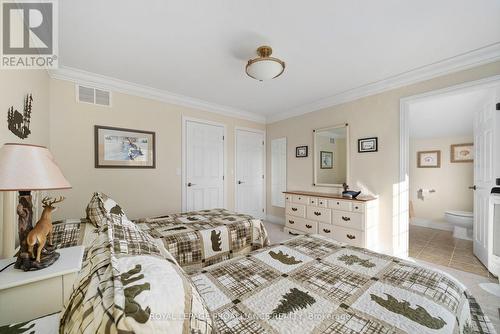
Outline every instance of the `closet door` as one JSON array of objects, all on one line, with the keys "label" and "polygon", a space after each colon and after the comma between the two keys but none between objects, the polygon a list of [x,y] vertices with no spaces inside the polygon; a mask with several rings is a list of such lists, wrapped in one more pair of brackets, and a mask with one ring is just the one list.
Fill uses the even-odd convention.
[{"label": "closet door", "polygon": [[193,121],[187,120],[185,123],[185,166],[184,189],[185,199],[183,207],[185,211],[191,211],[218,208],[224,208],[224,128],[221,126]]}]

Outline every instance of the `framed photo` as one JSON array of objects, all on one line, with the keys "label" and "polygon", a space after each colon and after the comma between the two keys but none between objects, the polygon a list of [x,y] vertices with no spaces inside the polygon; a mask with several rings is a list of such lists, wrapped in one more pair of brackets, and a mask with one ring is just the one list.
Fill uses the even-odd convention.
[{"label": "framed photo", "polygon": [[333,152],[324,151],[320,151],[320,168],[323,169],[332,169],[333,167]]},{"label": "framed photo", "polygon": [[296,148],[296,158],[308,157],[308,146],[299,146],[297,147]]},{"label": "framed photo", "polygon": [[358,139],[358,153],[375,152],[379,151],[378,150],[378,137],[369,137],[371,138],[366,138]]},{"label": "framed photo", "polygon": [[155,133],[147,131],[101,126],[96,125],[94,128],[95,160],[95,168],[155,168],[156,164],[155,145]]},{"label": "framed photo", "polygon": [[473,162],[473,153],[474,155],[473,147],[473,143],[466,143],[464,144],[455,144],[451,145],[451,150],[450,148],[451,156],[451,161],[452,163]]},{"label": "framed photo", "polygon": [[417,167],[420,168],[440,168],[441,162],[441,151],[437,150],[433,150],[435,151],[419,151],[417,154]]}]

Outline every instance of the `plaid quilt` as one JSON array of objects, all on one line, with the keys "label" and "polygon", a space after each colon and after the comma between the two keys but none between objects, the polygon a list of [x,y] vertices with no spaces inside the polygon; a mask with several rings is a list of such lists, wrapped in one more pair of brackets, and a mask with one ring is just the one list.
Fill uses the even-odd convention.
[{"label": "plaid quilt", "polygon": [[269,240],[267,232],[261,220],[255,219],[248,215],[234,213],[223,209],[215,209],[166,215],[161,217],[139,219],[135,221],[139,228],[155,238],[161,239],[165,247],[174,257],[187,273],[193,272],[203,267],[229,259],[239,255],[247,254],[253,250],[269,245]]},{"label": "plaid quilt", "polygon": [[435,271],[407,261],[346,245],[318,235],[303,235],[279,244],[267,247],[249,254],[207,267],[197,273],[192,274],[191,278],[213,315],[218,333],[349,333],[384,334],[395,333],[495,333],[494,328],[477,303],[462,284],[446,273]]}]

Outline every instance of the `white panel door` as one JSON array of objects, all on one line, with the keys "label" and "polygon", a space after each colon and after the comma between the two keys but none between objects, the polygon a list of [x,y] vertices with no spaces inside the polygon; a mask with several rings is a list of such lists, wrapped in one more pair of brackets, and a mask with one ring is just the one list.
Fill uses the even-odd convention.
[{"label": "white panel door", "polygon": [[201,123],[194,121],[186,121],[185,128],[185,192],[185,209],[188,211],[218,208],[224,208],[224,128],[221,126]]},{"label": "white panel door", "polygon": [[476,113],[474,123],[474,214],[473,237],[473,252],[486,266],[488,262],[487,241],[489,206],[489,198],[491,189],[495,184],[494,169],[495,109],[495,104],[492,102],[487,104]]},{"label": "white panel door", "polygon": [[235,177],[236,185],[236,199],[235,208],[237,212],[251,215],[257,218],[263,218],[264,214],[264,133],[260,133],[237,129],[235,134],[236,146],[236,173]]}]

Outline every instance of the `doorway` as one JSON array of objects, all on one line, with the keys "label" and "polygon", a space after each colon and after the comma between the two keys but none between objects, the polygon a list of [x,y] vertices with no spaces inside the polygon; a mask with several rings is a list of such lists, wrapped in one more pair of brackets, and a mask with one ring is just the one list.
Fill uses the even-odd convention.
[{"label": "doorway", "polygon": [[261,131],[252,129],[236,128],[235,133],[235,212],[251,215],[256,218],[264,218],[265,214],[265,171],[265,134]]},{"label": "doorway", "polygon": [[182,149],[183,157],[182,190],[182,211],[193,211],[226,207],[225,202],[225,134],[226,130],[224,125],[207,121],[188,118],[183,118],[183,145]]},{"label": "doorway", "polygon": [[[434,239],[436,250],[439,246],[447,255],[429,262],[450,266],[464,271],[467,266],[457,268],[458,255],[463,254],[462,258],[470,252],[470,263],[478,265],[475,269],[488,265],[487,242],[488,213],[486,206],[489,200],[489,192],[495,182],[495,170],[494,147],[498,147],[494,135],[496,130],[493,126],[494,111],[499,98],[500,76],[496,76],[419,95],[401,99],[400,118],[400,177],[397,190],[398,206],[398,214],[394,226],[395,237],[393,241],[394,253],[400,256],[422,257],[423,251],[419,252],[412,240],[420,238],[427,243],[421,249],[428,249],[433,247],[431,243]],[[473,96],[481,96],[481,103],[476,106],[470,122],[470,140],[455,144],[464,144],[458,151],[467,153],[471,149],[465,144],[473,144],[473,162],[469,161],[471,178],[462,176],[469,185],[459,191],[469,192],[470,207],[460,210],[460,205],[446,200],[457,208],[451,207],[440,214],[444,224],[438,225],[435,220],[417,216],[412,200],[419,201],[419,205],[425,201],[436,206],[443,203],[437,199],[438,194],[451,197],[456,195],[451,186],[439,188],[438,181],[433,181],[429,175],[417,186],[411,176],[418,163],[420,170],[438,170],[440,161],[453,162],[454,146],[451,142],[446,144],[447,150],[427,142],[427,149],[419,148],[420,153],[415,152],[415,141],[411,139],[411,107],[425,102],[438,99],[447,100],[466,95]],[[443,129],[449,129],[452,123],[450,119],[440,120],[437,115],[440,111],[436,110],[433,117],[431,112],[427,121],[431,125],[428,130],[439,125]],[[468,235],[461,236],[453,233],[455,227],[467,220],[471,221],[470,241],[466,240]],[[411,214],[419,223],[410,224]],[[430,166],[421,166],[426,164],[426,158]],[[456,116],[458,112],[449,115]]]}]

